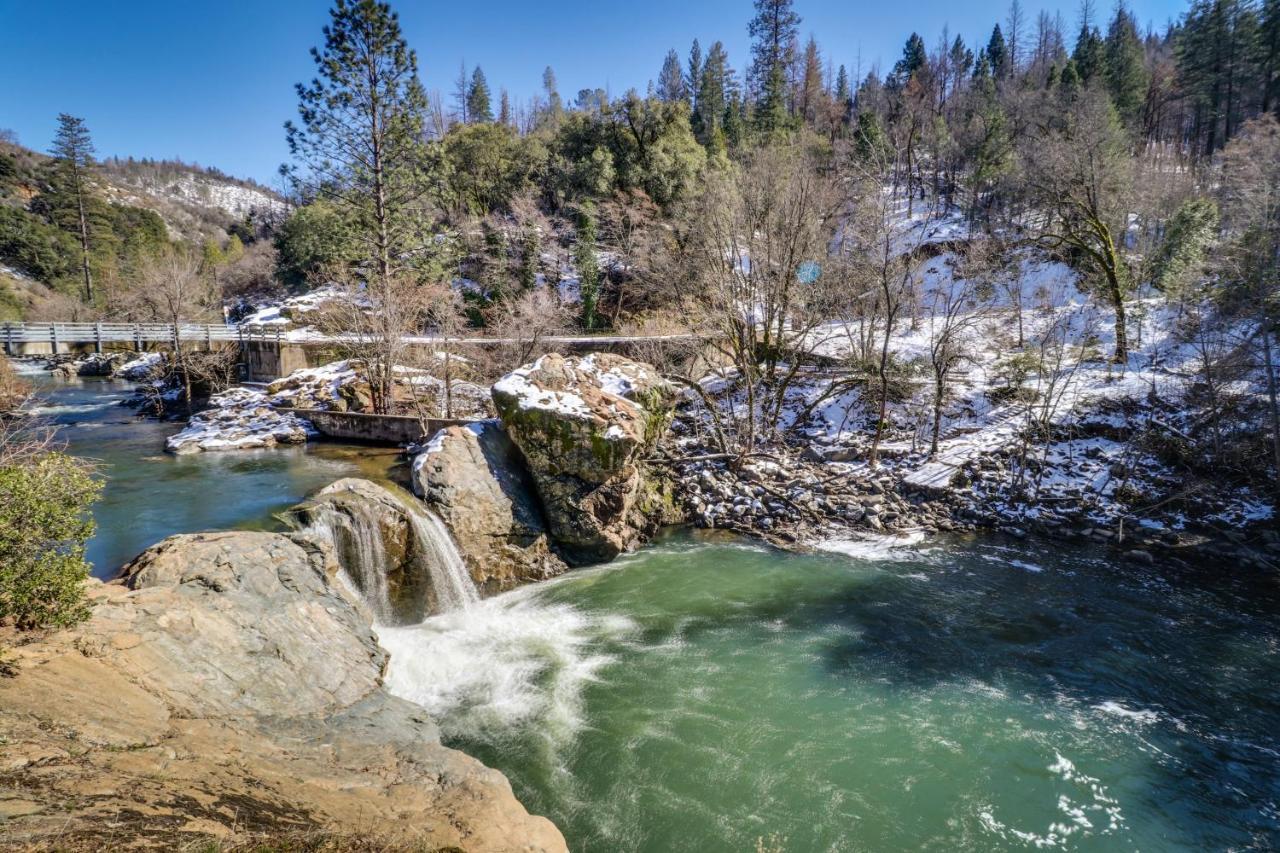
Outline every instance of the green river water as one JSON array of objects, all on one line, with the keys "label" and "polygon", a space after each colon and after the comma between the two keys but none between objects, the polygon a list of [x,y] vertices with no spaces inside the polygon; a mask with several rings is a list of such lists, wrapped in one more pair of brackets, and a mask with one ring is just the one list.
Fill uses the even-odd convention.
[{"label": "green river water", "polygon": [[[580,571],[408,627],[377,629],[392,656],[388,686],[434,712],[448,741],[506,773],[525,806],[556,821],[575,851],[756,851],[758,839],[787,851],[1002,850],[1265,850],[1280,847],[1280,584],[1224,565],[1185,570],[1120,563],[1104,552],[994,539],[869,546],[850,554],[792,555],[721,538],[679,533],[606,567]],[[385,472],[390,461],[338,446],[173,460],[161,452],[164,428],[112,406],[55,413],[75,451],[103,458],[110,483],[97,516],[102,529],[91,550],[105,567],[178,530],[271,524],[271,514],[338,476]],[[102,383],[54,387],[48,408],[95,405],[121,389]]]}]

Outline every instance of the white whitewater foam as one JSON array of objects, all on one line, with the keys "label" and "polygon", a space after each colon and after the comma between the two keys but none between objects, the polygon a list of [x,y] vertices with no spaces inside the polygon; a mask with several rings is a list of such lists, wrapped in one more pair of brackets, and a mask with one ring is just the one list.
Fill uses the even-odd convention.
[{"label": "white whitewater foam", "polygon": [[914,547],[925,540],[924,531],[912,531],[902,535],[867,535],[854,539],[830,539],[815,543],[818,549],[864,560],[885,561],[909,560],[918,558],[922,552]]},{"label": "white whitewater foam", "polygon": [[634,631],[631,621],[621,617],[596,617],[568,605],[542,602],[540,588],[527,587],[430,618],[418,625],[401,627],[376,626],[379,642],[391,655],[385,681],[391,693],[423,707],[437,720],[446,735],[486,741],[500,741],[521,727],[534,724],[553,747],[568,742],[582,726],[582,691],[613,658],[596,650],[598,642]]}]

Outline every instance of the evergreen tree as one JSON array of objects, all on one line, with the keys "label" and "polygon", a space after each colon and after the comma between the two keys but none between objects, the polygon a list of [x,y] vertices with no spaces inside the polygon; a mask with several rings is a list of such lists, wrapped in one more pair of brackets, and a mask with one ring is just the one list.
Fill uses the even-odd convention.
[{"label": "evergreen tree", "polygon": [[973,67],[975,59],[972,51],[968,49],[961,37],[957,35],[949,50],[948,57],[953,77],[957,84],[968,76]]},{"label": "evergreen tree", "polygon": [[1259,37],[1258,19],[1251,5],[1243,0],[1196,0],[1182,25],[1177,44],[1178,79],[1194,109],[1195,135],[1203,140],[1203,154],[1211,155],[1223,146],[1246,116],[1246,102],[1251,84],[1256,80]]},{"label": "evergreen tree", "polygon": [[985,51],[990,67],[992,76],[997,80],[1002,79],[1012,73],[1011,65],[1005,40],[999,24],[994,27]]},{"label": "evergreen tree", "polygon": [[721,130],[727,102],[728,58],[723,44],[717,40],[712,46],[702,67],[702,75],[697,98],[697,120],[695,124],[698,139],[704,146],[711,147],[711,142]]},{"label": "evergreen tree", "polygon": [[63,113],[58,116],[58,126],[51,152],[58,162],[58,171],[74,201],[75,209],[74,229],[81,246],[81,270],[84,286],[84,298],[87,303],[92,303],[94,298],[93,281],[90,265],[91,240],[88,209],[89,198],[88,170],[92,167],[94,150],[88,129],[83,119]]},{"label": "evergreen tree", "polygon": [[541,236],[540,231],[536,226],[528,225],[524,230],[521,248],[521,262],[519,280],[522,290],[529,291],[536,287],[540,263],[541,247]]},{"label": "evergreen tree", "polygon": [[731,94],[729,101],[724,110],[722,136],[727,147],[737,149],[741,147],[745,139],[747,122],[746,111],[746,106],[739,92],[735,89]]},{"label": "evergreen tree", "polygon": [[593,331],[597,326],[600,283],[600,272],[596,249],[596,234],[595,211],[590,203],[584,204],[580,213],[575,256],[575,264],[579,277],[579,287],[582,325],[588,331]]},{"label": "evergreen tree", "polygon": [[563,102],[558,89],[555,73],[551,66],[547,66],[543,73],[543,87],[547,101],[546,116],[553,127],[558,127],[564,111]]},{"label": "evergreen tree", "polygon": [[1261,14],[1260,37],[1259,70],[1262,82],[1261,112],[1265,113],[1273,109],[1280,108],[1280,0],[1265,0]]},{"label": "evergreen tree", "polygon": [[[336,0],[322,47],[311,51],[318,75],[308,84],[298,84],[299,123],[286,122],[286,138],[297,165],[288,171],[300,196],[330,199],[341,208],[342,218],[349,221],[367,267],[367,285],[384,306],[394,303],[397,284],[409,273],[435,277],[439,268],[423,269],[437,260],[429,230],[422,225],[422,188],[420,179],[427,100],[418,77],[416,56],[406,43],[396,14],[384,2]],[[392,368],[384,357],[382,364],[370,364],[370,380],[381,409],[391,400]]]},{"label": "evergreen tree", "polygon": [[1098,31],[1086,22],[1082,26],[1078,36],[1072,58],[1080,84],[1087,84],[1093,80],[1095,76],[1103,72],[1105,65],[1105,52],[1102,39]]},{"label": "evergreen tree", "polygon": [[506,89],[502,88],[500,91],[500,103],[498,119],[498,123],[504,126],[512,126],[514,122],[514,118],[510,101],[509,95]]},{"label": "evergreen tree", "polygon": [[755,116],[755,129],[763,135],[768,136],[786,130],[789,124],[786,100],[786,84],[784,65],[778,64],[770,72],[764,86],[763,95],[756,107]]},{"label": "evergreen tree", "polygon": [[901,91],[913,77],[925,67],[927,62],[927,51],[923,40],[918,34],[913,32],[905,44],[902,56],[895,65],[890,76],[890,84],[894,89]]},{"label": "evergreen tree", "polygon": [[826,91],[823,80],[823,71],[821,58],[816,40],[811,36],[807,42],[804,54],[803,69],[798,100],[798,109],[802,120],[812,126],[817,124],[819,115],[823,112],[822,105],[826,97]]},{"label": "evergreen tree", "polygon": [[688,74],[685,83],[696,116],[697,100],[702,83],[703,59],[699,40],[695,38],[691,46],[688,61]]},{"label": "evergreen tree", "polygon": [[490,91],[484,74],[481,67],[477,65],[472,74],[467,94],[467,111],[469,123],[488,123],[494,121],[491,106]]},{"label": "evergreen tree", "polygon": [[842,63],[837,72],[835,97],[838,109],[840,123],[842,128],[847,127],[851,119],[853,107],[853,96],[849,76],[846,68]]},{"label": "evergreen tree", "polygon": [[657,96],[665,102],[671,103],[678,101],[687,100],[688,96],[680,60],[676,51],[672,48],[666,56],[659,76],[657,88]]},{"label": "evergreen tree", "polygon": [[748,31],[753,41],[750,80],[756,91],[759,112],[766,114],[762,125],[776,125],[779,106],[785,115],[785,91],[787,70],[794,64],[800,16],[792,9],[792,0],[755,0],[756,15],[749,24]]},{"label": "evergreen tree", "polygon": [[1118,4],[1105,41],[1105,80],[1110,94],[1123,123],[1130,129],[1135,129],[1139,126],[1146,97],[1149,80],[1145,62],[1145,52],[1132,16],[1122,4]]}]

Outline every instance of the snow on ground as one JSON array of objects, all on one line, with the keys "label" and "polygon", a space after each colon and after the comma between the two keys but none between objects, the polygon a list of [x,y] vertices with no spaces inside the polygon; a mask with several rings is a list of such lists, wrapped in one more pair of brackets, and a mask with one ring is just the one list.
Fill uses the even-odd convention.
[{"label": "snow on ground", "polygon": [[[920,261],[916,282],[917,311],[903,311],[890,340],[895,383],[905,398],[891,401],[885,438],[880,447],[883,466],[917,490],[936,495],[957,488],[972,488],[976,501],[1012,520],[1042,514],[1054,518],[1055,507],[1075,509],[1099,525],[1150,512],[1168,519],[1171,529],[1180,529],[1186,519],[1142,496],[1178,493],[1181,476],[1133,439],[1172,424],[1189,409],[1184,399],[1200,375],[1202,353],[1183,335],[1184,315],[1159,296],[1128,301],[1129,356],[1123,364],[1112,363],[1116,327],[1111,307],[1077,287],[1078,276],[1068,266],[1031,250],[1019,250],[1005,270],[976,286],[957,279],[962,260],[950,251]],[[828,361],[822,366],[800,370],[783,408],[782,427],[809,444],[813,454],[846,471],[865,470],[876,418],[865,387],[876,382],[865,366],[877,360],[882,328],[869,335],[852,320],[830,322],[810,332],[803,347]],[[963,355],[948,378],[937,456],[929,458],[934,387],[930,350],[947,331],[944,307],[958,304],[951,327],[955,350]],[[1267,499],[1237,487],[1205,501],[1200,518],[1229,525],[1271,516],[1273,508]],[[730,371],[704,376],[703,387],[724,400],[726,409],[740,420],[746,413],[746,399]],[[1220,393],[1260,402],[1265,388],[1258,372],[1245,380],[1224,385]],[[1023,443],[1032,426],[1053,433],[1052,441]],[[939,241],[962,233],[941,227]],[[1249,329],[1230,333],[1236,342],[1246,339]]]}]

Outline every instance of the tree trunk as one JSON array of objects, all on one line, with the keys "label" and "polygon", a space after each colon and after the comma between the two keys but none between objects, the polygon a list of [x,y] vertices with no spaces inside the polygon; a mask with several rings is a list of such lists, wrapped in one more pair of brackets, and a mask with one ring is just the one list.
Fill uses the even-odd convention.
[{"label": "tree trunk", "polygon": [[92,278],[89,259],[89,238],[82,183],[78,164],[73,161],[72,165],[77,201],[80,240],[82,251],[82,271],[84,283],[86,303],[93,304],[93,293]]},{"label": "tree trunk", "polygon": [[1112,361],[1118,364],[1127,362],[1128,358],[1127,323],[1125,306],[1119,280],[1114,270],[1109,269],[1107,273],[1108,283],[1108,292],[1115,315],[1115,346]]}]

